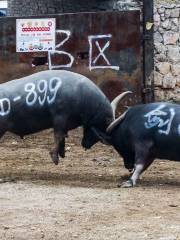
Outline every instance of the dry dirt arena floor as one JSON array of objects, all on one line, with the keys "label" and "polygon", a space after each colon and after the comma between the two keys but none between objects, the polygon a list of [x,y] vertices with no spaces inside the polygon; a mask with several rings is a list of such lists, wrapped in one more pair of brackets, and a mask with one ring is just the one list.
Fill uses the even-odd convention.
[{"label": "dry dirt arena floor", "polygon": [[22,140],[14,136],[8,134],[1,140],[0,149],[0,240],[38,240],[42,239],[49,240],[117,240],[131,239],[136,240],[146,240],[150,239],[157,240],[180,240],[180,163],[158,160],[147,170],[137,187],[130,189],[117,188],[117,184],[123,181],[128,177],[128,173],[123,166],[122,160],[111,147],[98,144],[88,151],[84,151],[80,145],[81,130],[77,130],[70,133],[66,146],[67,153],[65,158],[60,162],[58,166],[53,165],[49,156],[49,150],[53,142],[52,135],[52,131],[46,131],[42,133],[29,136]]}]

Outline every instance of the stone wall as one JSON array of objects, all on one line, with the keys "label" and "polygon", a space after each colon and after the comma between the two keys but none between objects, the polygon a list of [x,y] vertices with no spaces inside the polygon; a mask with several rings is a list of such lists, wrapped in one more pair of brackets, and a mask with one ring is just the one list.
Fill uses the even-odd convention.
[{"label": "stone wall", "polygon": [[26,1],[18,0],[8,0],[8,10],[7,14],[10,16],[29,16],[43,14],[51,14],[56,13],[56,7],[55,0],[50,0],[52,1],[46,0],[24,0]]},{"label": "stone wall", "polygon": [[54,14],[72,12],[93,11],[95,11],[112,10],[117,0],[93,0],[89,1],[85,0],[23,0],[25,1],[19,0],[8,0],[8,15],[15,16],[25,16],[29,15],[30,16],[34,15],[47,14]]},{"label": "stone wall", "polygon": [[116,10],[130,10],[139,9],[141,4],[142,4],[142,1],[134,0],[93,0],[89,1],[83,0],[23,0],[25,1],[19,0],[8,0],[8,15],[15,16],[28,16],[44,14],[53,14],[71,12],[92,11]]},{"label": "stone wall", "polygon": [[180,102],[180,4],[176,3],[160,3],[155,5],[154,12],[154,28],[155,34],[154,32],[155,55],[155,92],[156,100],[169,100],[176,101]]}]

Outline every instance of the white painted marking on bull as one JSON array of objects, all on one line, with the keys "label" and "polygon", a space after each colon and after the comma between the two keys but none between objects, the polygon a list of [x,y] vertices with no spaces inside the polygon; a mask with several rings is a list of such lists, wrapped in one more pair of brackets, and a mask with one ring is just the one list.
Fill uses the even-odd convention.
[{"label": "white painted marking on bull", "polygon": [[48,86],[46,80],[40,80],[37,85],[37,88],[38,92],[42,94],[42,96],[39,96],[38,99],[40,105],[43,106],[46,100],[47,93],[48,89]]},{"label": "white painted marking on bull", "polygon": [[[60,87],[61,87],[62,83],[61,79],[58,77],[54,77],[50,79],[49,88],[50,92],[54,93],[53,94],[53,97],[52,95],[50,99],[50,96],[47,96],[47,101],[49,104],[53,103],[56,97],[57,92]],[[53,84],[55,84],[54,88],[53,85]]]},{"label": "white painted marking on bull", "polygon": [[180,136],[180,125],[179,123],[178,129],[178,133]]},{"label": "white painted marking on bull", "polygon": [[9,114],[11,109],[11,104],[9,99],[7,98],[4,98],[0,99],[0,114],[1,116],[5,116]]},{"label": "white painted marking on bull", "polygon": [[[55,50],[56,51],[48,51],[48,62],[49,68],[50,70],[55,69],[62,68],[64,67],[68,68],[72,67],[72,65],[74,61],[74,57],[69,53],[64,51],[56,50],[58,49],[64,45],[64,43],[68,41],[71,35],[71,32],[68,30],[56,30],[56,33],[59,34],[64,34],[66,35],[65,39],[56,45]],[[51,59],[52,55],[54,55],[55,54],[62,55],[66,55],[69,59],[70,60],[68,64],[62,65],[52,65],[52,61]]]},{"label": "white painted marking on bull", "polygon": [[26,97],[26,104],[29,106],[31,106],[36,102],[37,98],[37,94],[35,88],[35,84],[33,83],[27,83],[24,88],[25,92],[26,92],[28,93]]},{"label": "white painted marking on bull", "polygon": [[14,98],[13,101],[15,102],[21,99],[21,96],[18,96]]},{"label": "white painted marking on bull", "polygon": [[[106,34],[108,35],[94,35],[88,36],[89,46],[89,66],[90,72],[93,69],[103,69],[108,68],[113,69],[118,71],[119,70],[119,66],[112,66],[108,60],[104,53],[106,49],[110,46],[110,41],[107,41],[103,48],[101,48],[99,44],[98,39],[108,39],[112,38],[112,35],[110,34]],[[93,48],[93,40],[96,40],[95,43],[99,51],[99,53],[94,60],[92,60]],[[105,65],[95,65],[97,61],[101,56],[105,61],[107,63],[106,67]]]},{"label": "white painted marking on bull", "polygon": [[[60,87],[61,87],[62,83],[61,79],[58,77],[52,77],[47,83],[47,81],[42,79],[37,82],[37,86],[33,83],[32,82],[28,83],[24,86],[24,90],[28,93],[26,97],[26,103],[28,106],[32,106],[38,101],[41,107],[42,106],[43,106],[47,99],[47,103],[49,104],[53,103],[56,97],[57,92]],[[49,90],[49,95],[48,93]]]},{"label": "white painted marking on bull", "polygon": [[[144,123],[145,127],[148,129],[152,128],[156,126],[159,128],[167,127],[165,129],[165,130],[160,129],[157,131],[161,134],[163,134],[168,135],[170,131],[172,122],[175,115],[175,110],[172,108],[170,108],[169,112],[165,111],[163,111],[161,110],[167,106],[164,104],[162,104],[155,109],[151,111],[145,115],[143,116],[149,119],[146,120],[148,121]],[[166,119],[163,119],[164,118]]]},{"label": "white painted marking on bull", "polygon": [[[169,120],[166,121],[163,126],[166,125],[167,125],[167,128],[166,130],[161,130],[160,128],[159,133],[160,133],[168,135],[170,131],[172,122],[175,115],[175,110],[172,108],[170,108],[170,116]],[[167,121],[167,124],[166,123]]]}]

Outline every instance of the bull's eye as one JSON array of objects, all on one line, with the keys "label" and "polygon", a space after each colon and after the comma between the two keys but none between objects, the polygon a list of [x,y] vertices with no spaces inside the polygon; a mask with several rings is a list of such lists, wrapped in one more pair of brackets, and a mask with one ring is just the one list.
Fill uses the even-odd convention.
[{"label": "bull's eye", "polygon": [[112,118],[107,118],[106,121],[107,126],[108,125],[112,122]]}]

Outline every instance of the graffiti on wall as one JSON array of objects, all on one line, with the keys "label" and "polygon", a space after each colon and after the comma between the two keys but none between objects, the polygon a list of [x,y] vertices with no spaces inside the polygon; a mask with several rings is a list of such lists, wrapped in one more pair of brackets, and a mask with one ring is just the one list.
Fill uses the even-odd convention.
[{"label": "graffiti on wall", "polygon": [[[89,46],[89,66],[88,66],[90,71],[94,69],[103,69],[107,68],[112,69],[119,71],[119,66],[115,66],[111,64],[105,52],[106,51],[107,52],[109,47],[110,47],[112,37],[114,37],[110,34],[104,34],[102,35],[91,35],[87,37],[87,39]],[[48,51],[48,62],[49,68],[50,70],[54,69],[65,68],[71,68],[75,60],[74,56],[70,53],[65,51],[63,51],[63,47],[68,41],[71,37],[72,35],[71,31],[67,30],[56,30],[56,34],[65,35],[64,39],[60,42],[56,43],[55,50],[52,50]],[[55,54],[59,55],[59,57],[65,56],[68,60],[67,64],[58,65],[54,65],[52,62],[52,58]],[[105,42],[104,46],[100,46],[100,45],[99,41],[103,39]],[[98,64],[98,59],[102,59],[104,63],[103,65]],[[94,49],[95,47],[97,52],[98,51],[97,55],[93,56]]]}]

